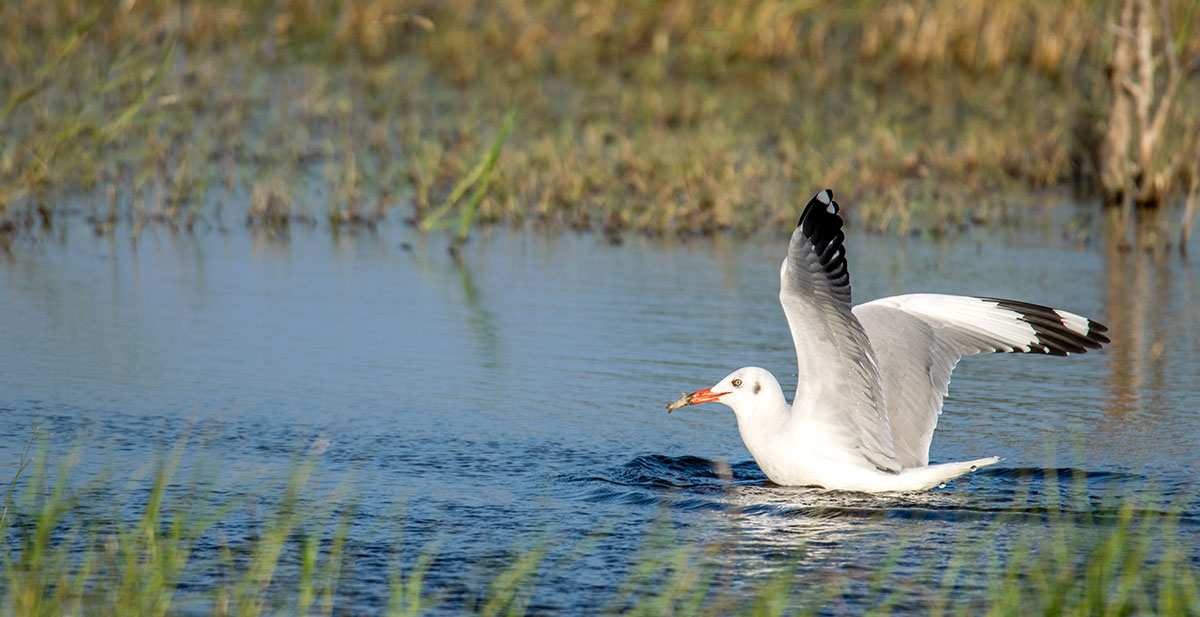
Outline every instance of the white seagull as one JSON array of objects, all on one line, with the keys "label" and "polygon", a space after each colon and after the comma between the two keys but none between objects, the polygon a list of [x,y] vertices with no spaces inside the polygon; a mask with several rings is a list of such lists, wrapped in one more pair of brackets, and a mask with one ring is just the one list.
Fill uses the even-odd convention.
[{"label": "white seagull", "polygon": [[1021,301],[922,293],[883,298],[853,307],[839,206],[828,189],[818,192],[806,206],[791,237],[787,256],[782,265],[780,298],[792,335],[798,358],[798,384],[790,406],[776,377],[758,366],[738,369],[710,388],[691,393],[668,405],[668,410],[715,400],[733,409],[744,444],[768,478],[780,485],[816,486],[837,490],[876,492],[925,490],[1000,460],[998,456],[929,466],[927,454],[953,368],[962,356],[988,352],[1019,352],[1064,355],[1098,349],[1107,341],[1105,325],[1072,313]]}]

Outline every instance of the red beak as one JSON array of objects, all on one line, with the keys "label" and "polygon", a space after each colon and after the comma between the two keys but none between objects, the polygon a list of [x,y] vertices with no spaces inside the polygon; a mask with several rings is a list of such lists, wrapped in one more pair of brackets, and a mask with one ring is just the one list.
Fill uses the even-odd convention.
[{"label": "red beak", "polygon": [[712,392],[711,387],[706,389],[682,396],[681,398],[667,405],[668,413],[674,410],[685,406],[708,402],[716,401],[722,396],[730,393],[728,392],[720,392],[716,393]]},{"label": "red beak", "polygon": [[715,401],[719,399],[722,396],[729,394],[729,392],[720,392],[716,393],[712,392],[711,388],[707,388],[693,393],[688,396],[689,400],[689,404],[696,404]]}]

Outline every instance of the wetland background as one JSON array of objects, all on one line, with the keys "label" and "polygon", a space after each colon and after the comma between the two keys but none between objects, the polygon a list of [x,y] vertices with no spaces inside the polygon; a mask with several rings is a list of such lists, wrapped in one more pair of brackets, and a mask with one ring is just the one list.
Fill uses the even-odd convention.
[{"label": "wetland background", "polygon": [[[6,3],[0,14],[0,213],[10,242],[17,229],[50,225],[58,214],[82,211],[100,234],[127,220],[136,232],[149,220],[184,229],[251,225],[276,230],[293,222],[370,226],[386,219],[436,224],[537,221],[559,226],[667,235],[788,228],[794,203],[829,185],[856,205],[851,218],[873,230],[946,232],[967,224],[1000,224],[1037,216],[1043,205],[1064,200],[1064,189],[1094,195],[1112,94],[1108,79],[1120,1],[862,1],[843,3],[678,0],[355,2],[313,0],[225,3],[54,1]],[[1170,170],[1167,202],[1177,205],[1195,185],[1200,150],[1199,9],[1190,1],[1151,3],[1170,19],[1151,42],[1177,51],[1184,78],[1174,96],[1159,165]],[[503,133],[509,112],[516,120],[486,178],[478,168]],[[1163,59],[1155,57],[1153,90],[1163,86]]]},{"label": "wetland background", "polygon": [[[0,525],[0,614],[759,614],[1200,613],[1194,452],[1200,447],[1200,324],[1195,257],[1173,251],[1200,160],[1197,3],[1168,0],[1172,36],[1153,39],[1177,49],[1184,72],[1162,154],[1172,187],[1160,208],[1105,208],[1095,191],[1110,92],[1106,77],[1120,2],[869,1],[842,3],[748,1],[107,3],[15,1],[0,6],[0,466],[12,479]],[[966,360],[956,371],[932,459],[1001,454],[1007,461],[934,493],[882,498],[771,486],[747,456],[729,416],[716,409],[665,416],[664,403],[751,362],[794,378],[794,358],[776,296],[778,261],[800,204],[828,185],[845,208],[855,301],[916,290],[1023,298],[1086,314],[1110,325],[1111,347],[1072,359],[999,356]]]}]

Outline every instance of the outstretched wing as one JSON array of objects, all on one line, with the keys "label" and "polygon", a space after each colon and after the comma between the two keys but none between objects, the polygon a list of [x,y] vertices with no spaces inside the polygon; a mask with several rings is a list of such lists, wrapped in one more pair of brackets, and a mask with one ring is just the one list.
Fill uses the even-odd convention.
[{"label": "outstretched wing", "polygon": [[867,333],[878,363],[883,390],[887,403],[895,455],[905,467],[927,465],[930,443],[954,367],[962,356],[990,352],[1023,352],[1065,356],[1099,348],[1108,341],[1104,325],[1073,313],[1019,301],[934,294],[909,294],[872,301],[853,308],[853,312]]},{"label": "outstretched wing", "polygon": [[828,189],[817,193],[806,206],[791,237],[788,254],[782,265],[780,299],[792,334],[798,361],[798,383],[792,411],[826,425],[832,438],[841,440],[848,449],[857,449],[874,467],[897,472],[901,466],[894,455],[891,432],[878,369],[867,335],[850,308],[851,292],[839,206]]}]

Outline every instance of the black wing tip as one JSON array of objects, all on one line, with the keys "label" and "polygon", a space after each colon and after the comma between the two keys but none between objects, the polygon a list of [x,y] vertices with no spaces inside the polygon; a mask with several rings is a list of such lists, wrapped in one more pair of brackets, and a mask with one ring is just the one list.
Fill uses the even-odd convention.
[{"label": "black wing tip", "polygon": [[832,190],[827,188],[815,194],[805,207],[797,224],[801,233],[813,249],[817,260],[829,281],[837,288],[849,288],[848,266],[844,244],[843,219],[839,216],[840,206],[834,198]]},{"label": "black wing tip", "polygon": [[[834,198],[831,189],[824,189],[812,197],[804,209],[797,224],[805,238],[807,238],[821,259],[822,265],[828,265],[829,260],[835,260],[839,256],[829,252],[844,246],[843,220],[839,215],[840,206]],[[839,253],[844,257],[844,247]]]},{"label": "black wing tip", "polygon": [[797,223],[797,227],[804,226],[806,221],[810,221],[810,225],[815,226],[832,219],[836,219],[839,227],[841,226],[840,206],[833,197],[832,189],[827,188],[816,193],[810,200],[804,209]]},{"label": "black wing tip", "polygon": [[1111,342],[1109,337],[1104,333],[1108,331],[1108,327],[1100,322],[1088,319],[1088,339],[1095,343],[1094,349],[1098,349]]},{"label": "black wing tip", "polygon": [[[1047,306],[1020,301],[995,298],[981,298],[1018,314],[1018,318],[1033,327],[1037,340],[1030,344],[1028,352],[1060,356],[1086,353],[1088,349],[1098,350],[1111,341],[1104,333],[1109,330],[1104,324],[1085,318],[1087,329],[1086,333],[1081,333],[1069,326],[1060,311]],[[1015,349],[1010,351],[1023,352],[1027,350]]]}]

